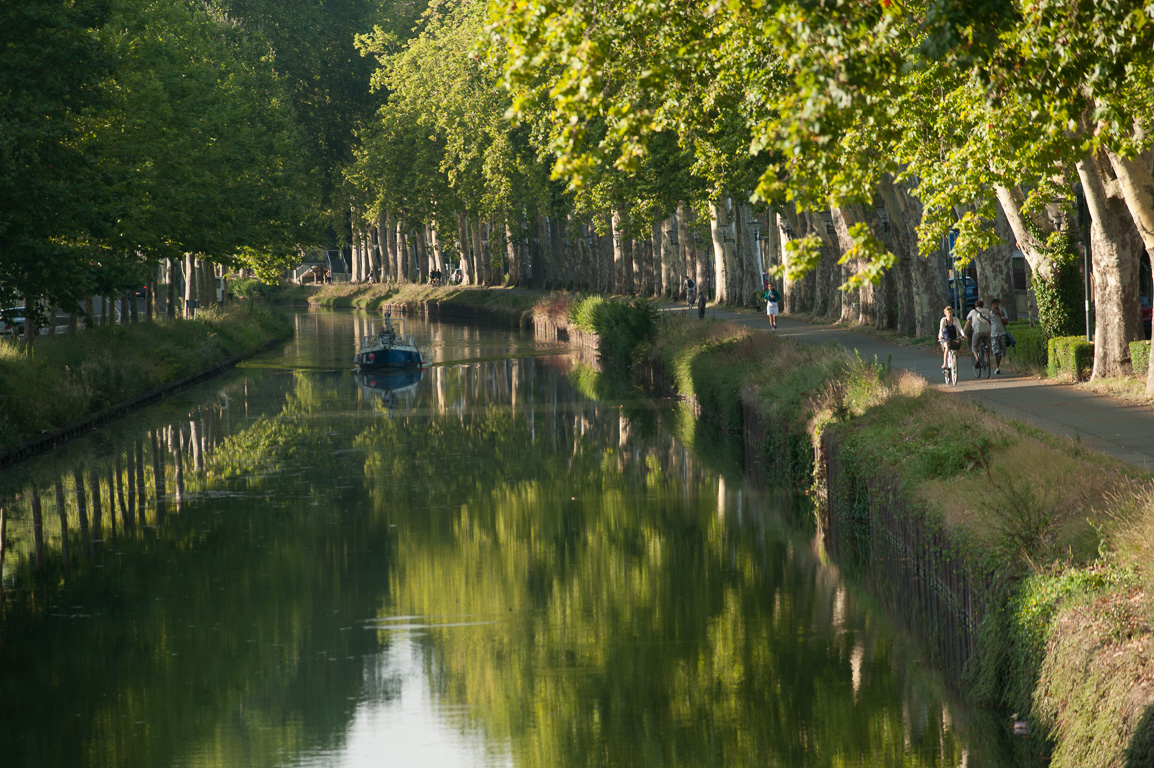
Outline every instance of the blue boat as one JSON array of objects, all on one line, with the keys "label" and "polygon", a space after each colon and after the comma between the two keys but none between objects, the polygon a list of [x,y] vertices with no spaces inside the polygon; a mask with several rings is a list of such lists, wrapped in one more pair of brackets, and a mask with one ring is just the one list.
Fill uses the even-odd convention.
[{"label": "blue boat", "polygon": [[407,369],[420,368],[423,363],[422,356],[412,336],[405,333],[403,326],[400,332],[394,327],[390,313],[385,313],[383,326],[379,332],[362,338],[360,350],[355,357],[355,364],[361,371],[370,371],[392,369]]}]

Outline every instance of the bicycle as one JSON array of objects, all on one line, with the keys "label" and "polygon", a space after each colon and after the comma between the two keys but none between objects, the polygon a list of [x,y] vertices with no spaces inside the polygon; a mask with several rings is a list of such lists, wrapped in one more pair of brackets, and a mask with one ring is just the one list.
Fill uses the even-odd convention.
[{"label": "bicycle", "polygon": [[984,371],[985,378],[989,379],[993,368],[990,363],[991,355],[990,341],[988,336],[983,336],[978,341],[978,354],[974,369],[976,379],[981,379]]},{"label": "bicycle", "polygon": [[960,349],[961,344],[960,340],[952,339],[954,340],[947,340],[947,365],[943,372],[946,386],[954,386],[957,382],[957,350]]}]

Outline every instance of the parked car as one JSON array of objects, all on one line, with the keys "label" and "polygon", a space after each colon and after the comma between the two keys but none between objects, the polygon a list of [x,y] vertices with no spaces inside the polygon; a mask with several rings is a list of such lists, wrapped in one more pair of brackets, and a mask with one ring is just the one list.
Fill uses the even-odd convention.
[{"label": "parked car", "polygon": [[[975,280],[971,276],[966,276],[964,284],[965,288],[964,293],[965,304],[962,310],[963,315],[974,306],[978,298],[978,288]],[[950,305],[956,307],[958,306],[957,298],[955,288],[955,278],[949,278],[949,297]]]},{"label": "parked car", "polygon": [[2,310],[0,310],[0,335],[7,335],[18,336],[23,334],[25,322],[25,307],[15,307]]}]

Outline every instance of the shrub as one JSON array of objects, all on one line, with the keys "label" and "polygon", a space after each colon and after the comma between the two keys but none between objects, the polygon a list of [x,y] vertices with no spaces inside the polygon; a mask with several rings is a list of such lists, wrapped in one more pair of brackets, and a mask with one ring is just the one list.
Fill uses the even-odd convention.
[{"label": "shrub", "polygon": [[1047,338],[1042,328],[1024,324],[1013,323],[1008,328],[1009,333],[1014,337],[1016,344],[1008,350],[1008,358],[1014,360],[1017,364],[1040,371],[1045,370],[1048,362]]},{"label": "shrub", "polygon": [[1075,310],[1084,306],[1085,297],[1083,280],[1068,231],[1050,234],[1046,248],[1052,268],[1046,277],[1034,276],[1032,281],[1037,301],[1040,323],[1047,338],[1073,335],[1079,331],[1079,319]]},{"label": "shrub", "polygon": [[1048,343],[1048,361],[1047,372],[1049,376],[1070,376],[1079,381],[1087,378],[1093,367],[1094,347],[1093,342],[1087,342],[1082,336],[1065,336],[1050,339]]},{"label": "shrub", "polygon": [[1146,377],[1148,370],[1150,351],[1150,341],[1138,341],[1130,342],[1129,347],[1134,374],[1139,377]]}]

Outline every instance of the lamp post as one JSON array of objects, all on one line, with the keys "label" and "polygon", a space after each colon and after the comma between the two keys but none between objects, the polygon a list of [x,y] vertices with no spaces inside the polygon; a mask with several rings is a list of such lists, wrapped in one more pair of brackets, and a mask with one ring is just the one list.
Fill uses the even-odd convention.
[{"label": "lamp post", "polygon": [[1093,318],[1091,310],[1091,277],[1092,255],[1091,242],[1088,229],[1088,224],[1090,220],[1087,201],[1081,183],[1077,183],[1074,188],[1075,202],[1077,209],[1078,223],[1083,249],[1084,300],[1086,341],[1091,342],[1093,338]]}]

